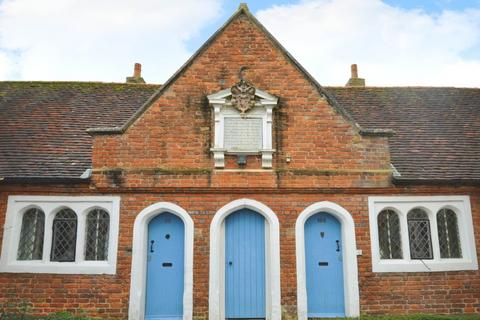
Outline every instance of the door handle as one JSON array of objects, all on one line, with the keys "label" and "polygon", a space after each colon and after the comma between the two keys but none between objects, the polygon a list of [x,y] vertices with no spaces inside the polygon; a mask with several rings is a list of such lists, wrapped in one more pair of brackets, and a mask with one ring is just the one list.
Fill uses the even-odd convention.
[{"label": "door handle", "polygon": [[336,240],[336,247],[337,245],[336,251],[339,252],[340,251],[340,247],[339,240]]},{"label": "door handle", "polygon": [[150,247],[150,252],[153,253],[154,251],[153,246],[155,241],[153,240],[151,240],[150,244],[151,242]]}]

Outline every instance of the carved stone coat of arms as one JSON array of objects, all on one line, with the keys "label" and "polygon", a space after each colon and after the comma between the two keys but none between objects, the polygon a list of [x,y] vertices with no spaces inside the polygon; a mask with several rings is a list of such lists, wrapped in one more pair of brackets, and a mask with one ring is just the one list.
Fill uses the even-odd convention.
[{"label": "carved stone coat of arms", "polygon": [[255,88],[251,84],[246,81],[242,79],[236,84],[231,88],[231,95],[232,93],[231,100],[232,106],[239,110],[243,116],[246,112],[251,109],[255,106]]}]

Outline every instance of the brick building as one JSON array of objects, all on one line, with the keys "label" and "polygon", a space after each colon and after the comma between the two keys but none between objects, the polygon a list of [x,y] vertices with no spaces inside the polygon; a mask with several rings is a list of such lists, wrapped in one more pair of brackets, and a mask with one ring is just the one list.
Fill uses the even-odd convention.
[{"label": "brick building", "polygon": [[361,314],[455,313],[480,314],[480,277],[477,254],[480,243],[480,89],[411,87],[366,87],[352,66],[352,77],[345,87],[322,87],[243,6],[163,85],[144,84],[138,67],[128,83],[0,82],[0,254],[0,303],[27,301],[33,314],[83,310],[89,315],[113,319],[194,319],[312,317],[357,316]]}]

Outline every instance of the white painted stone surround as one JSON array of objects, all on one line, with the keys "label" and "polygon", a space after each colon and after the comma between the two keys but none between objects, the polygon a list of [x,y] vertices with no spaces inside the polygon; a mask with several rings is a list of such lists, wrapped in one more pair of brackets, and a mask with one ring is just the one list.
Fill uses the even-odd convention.
[{"label": "white painted stone surround", "polygon": [[[470,203],[470,198],[467,196],[373,196],[368,198],[369,209],[370,236],[372,255],[372,266],[373,272],[426,272],[445,271],[468,270],[478,270],[478,264]],[[407,213],[413,208],[420,208],[426,211],[430,221],[431,238],[434,258],[430,260],[411,260],[410,255],[409,238],[407,224]],[[377,218],[378,214],[385,209],[390,209],[394,211],[399,215],[400,223],[400,230],[402,245],[403,259],[380,259],[379,250]],[[440,258],[440,253],[436,217],[437,212],[443,208],[448,208],[453,210],[457,215],[457,219],[462,251],[462,258],[454,259],[444,259]]]},{"label": "white painted stone surround", "polygon": [[307,299],[305,257],[304,229],[305,222],[313,215],[320,212],[326,212],[338,219],[341,225],[341,230],[343,250],[343,264],[344,284],[345,306],[345,313],[347,317],[358,317],[360,314],[357,259],[357,250],[356,245],[354,220],[348,211],[336,204],[328,201],[313,203],[301,213],[297,219],[295,228],[296,242],[297,285],[297,298],[298,320],[308,320]]},{"label": "white painted stone surround", "polygon": [[260,214],[265,218],[266,254],[266,320],[281,320],[280,268],[279,227],[279,222],[274,212],[268,207],[262,203],[251,199],[240,199],[230,202],[217,211],[211,223],[210,230],[210,267],[209,290],[209,319],[214,320],[225,319],[225,271],[224,244],[225,238],[224,221],[228,215],[238,210],[246,208],[254,211]]},{"label": "white painted stone surround", "polygon": [[255,118],[262,119],[263,136],[262,139],[262,148],[258,150],[254,149],[250,150],[241,150],[227,149],[224,144],[225,122],[225,118],[242,118],[241,113],[235,108],[231,104],[227,98],[231,96],[231,89],[226,89],[219,92],[212,94],[207,97],[214,110],[214,145],[211,149],[213,155],[216,168],[224,168],[225,164],[225,154],[243,154],[247,155],[254,154],[262,154],[262,168],[271,168],[274,150],[272,146],[272,120],[273,109],[277,104],[278,98],[261,90],[256,89],[255,95],[260,98],[253,109],[247,112],[243,117],[250,118]]},{"label": "white painted stone surround", "polygon": [[193,315],[193,255],[194,233],[194,223],[187,211],[175,204],[167,202],[160,202],[151,205],[140,212],[136,218],[134,223],[132,253],[131,279],[128,320],[143,320],[145,313],[145,301],[146,285],[147,265],[148,225],[151,220],[160,213],[167,212],[175,215],[182,219],[185,228],[184,275],[183,320],[191,320]]},{"label": "white painted stone surround", "polygon": [[[17,196],[9,196],[5,221],[0,262],[0,272],[25,273],[81,274],[116,274],[116,269],[118,241],[120,197],[114,196],[41,196],[19,195]],[[76,254],[74,262],[62,262],[50,261],[50,256],[52,241],[52,225],[56,213],[65,208],[71,208],[77,215],[77,229]],[[40,208],[45,214],[45,224],[43,253],[42,260],[33,260],[17,261],[17,253],[23,215],[30,208]],[[93,209],[102,209],[108,212],[110,217],[108,253],[108,261],[88,261],[84,259],[86,228],[86,216]]]}]

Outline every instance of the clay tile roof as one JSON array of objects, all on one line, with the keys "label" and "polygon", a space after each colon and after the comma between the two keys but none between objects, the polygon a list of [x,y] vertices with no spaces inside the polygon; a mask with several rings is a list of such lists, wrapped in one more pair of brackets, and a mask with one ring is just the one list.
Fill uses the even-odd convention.
[{"label": "clay tile roof", "polygon": [[80,82],[0,82],[0,177],[15,178],[79,178],[85,170],[91,167],[91,153],[92,145],[91,138],[85,130],[91,127],[106,127],[115,126],[124,122],[158,89],[159,85],[146,85]]},{"label": "clay tile roof", "polygon": [[480,89],[466,88],[412,87],[354,87],[324,87],[351,115],[359,125],[365,128],[392,129],[396,132],[389,139],[392,163],[401,175],[396,180],[473,180],[480,181]]},{"label": "clay tile roof", "polygon": [[[159,85],[67,82],[0,82],[0,177],[13,178],[79,178],[91,165],[91,136],[86,133],[87,128],[104,127],[119,127],[126,123],[160,87]],[[480,181],[480,89],[409,87],[398,88],[354,87],[322,87],[363,129],[393,129],[396,133],[389,138],[392,163],[400,174],[396,181]]]}]

